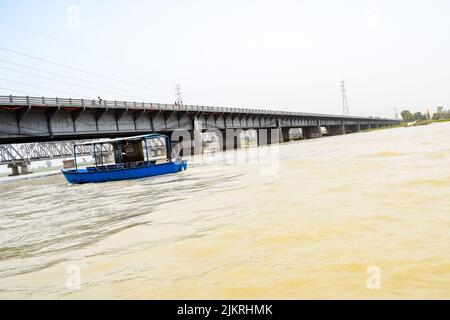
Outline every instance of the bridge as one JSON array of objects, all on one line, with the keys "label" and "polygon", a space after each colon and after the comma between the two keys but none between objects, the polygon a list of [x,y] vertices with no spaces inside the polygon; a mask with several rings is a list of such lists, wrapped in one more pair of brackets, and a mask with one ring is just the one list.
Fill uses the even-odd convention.
[{"label": "bridge", "polygon": [[[160,104],[156,103],[81,99],[20,96],[0,96],[0,145],[90,139],[126,136],[154,132],[177,136],[188,136],[184,141],[190,141],[193,153],[200,153],[202,141],[199,133],[207,131],[218,133],[224,149],[240,148],[239,135],[243,130],[256,129],[259,144],[268,144],[288,141],[290,129],[301,129],[303,138],[308,139],[322,136],[323,131],[328,135],[345,134],[367,129],[398,124],[399,120],[393,119],[322,114],[257,109],[169,104]],[[45,159],[49,148],[53,151],[52,157],[69,155],[69,145],[63,144],[47,144],[41,146],[34,144],[32,150],[38,151],[36,159]],[[19,159],[27,147],[23,146],[21,152],[16,152],[15,156],[10,157],[16,150],[4,147],[0,150],[1,164],[7,163],[9,159]]]},{"label": "bridge", "polygon": [[302,128],[305,138],[320,137],[320,127],[326,127],[328,134],[342,134],[370,128],[398,124],[399,120],[379,118],[307,113],[241,108],[164,104],[138,102],[95,100],[18,96],[0,96],[0,144],[27,142],[56,141],[124,136],[151,132],[170,133],[178,129],[183,129],[188,131],[214,129],[225,131],[229,129],[269,129],[280,130],[280,142],[288,139],[289,128]]}]

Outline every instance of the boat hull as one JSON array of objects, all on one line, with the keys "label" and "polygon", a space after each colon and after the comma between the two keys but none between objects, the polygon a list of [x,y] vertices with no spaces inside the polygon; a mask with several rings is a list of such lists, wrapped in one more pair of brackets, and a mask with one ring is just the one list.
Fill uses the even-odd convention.
[{"label": "boat hull", "polygon": [[187,169],[187,161],[181,161],[179,162],[171,162],[146,166],[141,167],[125,168],[110,170],[95,170],[95,171],[84,169],[71,169],[69,170],[65,169],[61,170],[63,174],[68,182],[74,184],[91,183],[137,179],[142,178],[179,172]]}]

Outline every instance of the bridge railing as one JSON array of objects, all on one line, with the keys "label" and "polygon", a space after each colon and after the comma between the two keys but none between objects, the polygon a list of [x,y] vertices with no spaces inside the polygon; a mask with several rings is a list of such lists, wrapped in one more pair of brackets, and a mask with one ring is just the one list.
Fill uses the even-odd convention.
[{"label": "bridge railing", "polygon": [[259,114],[264,115],[298,116],[307,117],[339,118],[354,119],[379,120],[390,121],[394,122],[398,120],[391,119],[354,116],[333,115],[325,114],[306,113],[287,111],[259,109],[222,107],[191,105],[180,105],[142,102],[117,101],[97,99],[87,99],[57,98],[41,97],[19,96],[8,95],[10,96],[0,96],[0,106],[31,106],[70,107],[77,107],[119,109],[159,110],[164,111],[179,111],[202,112],[233,113]]}]

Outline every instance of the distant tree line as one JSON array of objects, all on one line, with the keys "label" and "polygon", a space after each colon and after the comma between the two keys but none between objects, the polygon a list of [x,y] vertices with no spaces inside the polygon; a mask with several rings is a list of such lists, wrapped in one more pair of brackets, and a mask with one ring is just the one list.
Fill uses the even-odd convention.
[{"label": "distant tree line", "polygon": [[437,107],[437,111],[432,115],[428,112],[427,111],[424,115],[420,112],[411,113],[410,111],[406,109],[404,110],[400,113],[403,120],[403,121],[408,122],[418,121],[423,120],[443,120],[450,119],[450,109],[445,110],[442,106],[438,106],[440,107]]},{"label": "distant tree line", "polygon": [[433,114],[432,119],[433,120],[439,120],[450,119],[450,109],[444,110],[445,109],[441,106],[440,105],[437,109],[437,112]]}]

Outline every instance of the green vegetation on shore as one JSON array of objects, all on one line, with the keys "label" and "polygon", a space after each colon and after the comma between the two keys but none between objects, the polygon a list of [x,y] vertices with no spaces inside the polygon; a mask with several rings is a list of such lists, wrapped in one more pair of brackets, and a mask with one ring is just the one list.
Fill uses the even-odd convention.
[{"label": "green vegetation on shore", "polygon": [[417,112],[413,113],[406,109],[401,112],[402,119],[403,121],[398,125],[403,127],[410,126],[417,126],[428,125],[435,122],[445,122],[450,121],[450,109],[445,110],[443,106],[438,106],[436,112],[431,115],[429,111],[423,114],[421,112]]},{"label": "green vegetation on shore", "polygon": [[450,122],[450,118],[433,120],[435,119],[428,119],[424,118],[426,119],[417,120],[413,120],[413,122],[412,123],[408,125],[408,122],[403,120],[403,121],[396,125],[392,125],[384,127],[372,128],[362,130],[362,132],[369,132],[379,130],[397,128],[407,127],[412,126],[412,127],[416,126],[420,126],[427,125],[434,123],[446,122]]},{"label": "green vegetation on shore", "polygon": [[438,108],[437,106],[437,111],[431,115],[429,111],[423,114],[420,112],[411,113],[408,109],[403,110],[400,114],[401,114],[402,120],[405,122],[419,122],[418,126],[419,125],[428,124],[432,122],[425,122],[428,121],[450,121],[450,111],[449,109],[445,110],[444,107],[440,106]]},{"label": "green vegetation on shore", "polygon": [[418,120],[411,124],[411,126],[419,126],[431,124],[433,121],[431,120],[426,119],[422,120]]},{"label": "green vegetation on shore", "polygon": [[437,122],[435,123],[442,122],[450,122],[450,118],[446,118],[448,119],[440,119],[436,120],[432,120],[430,121],[434,123]]}]

